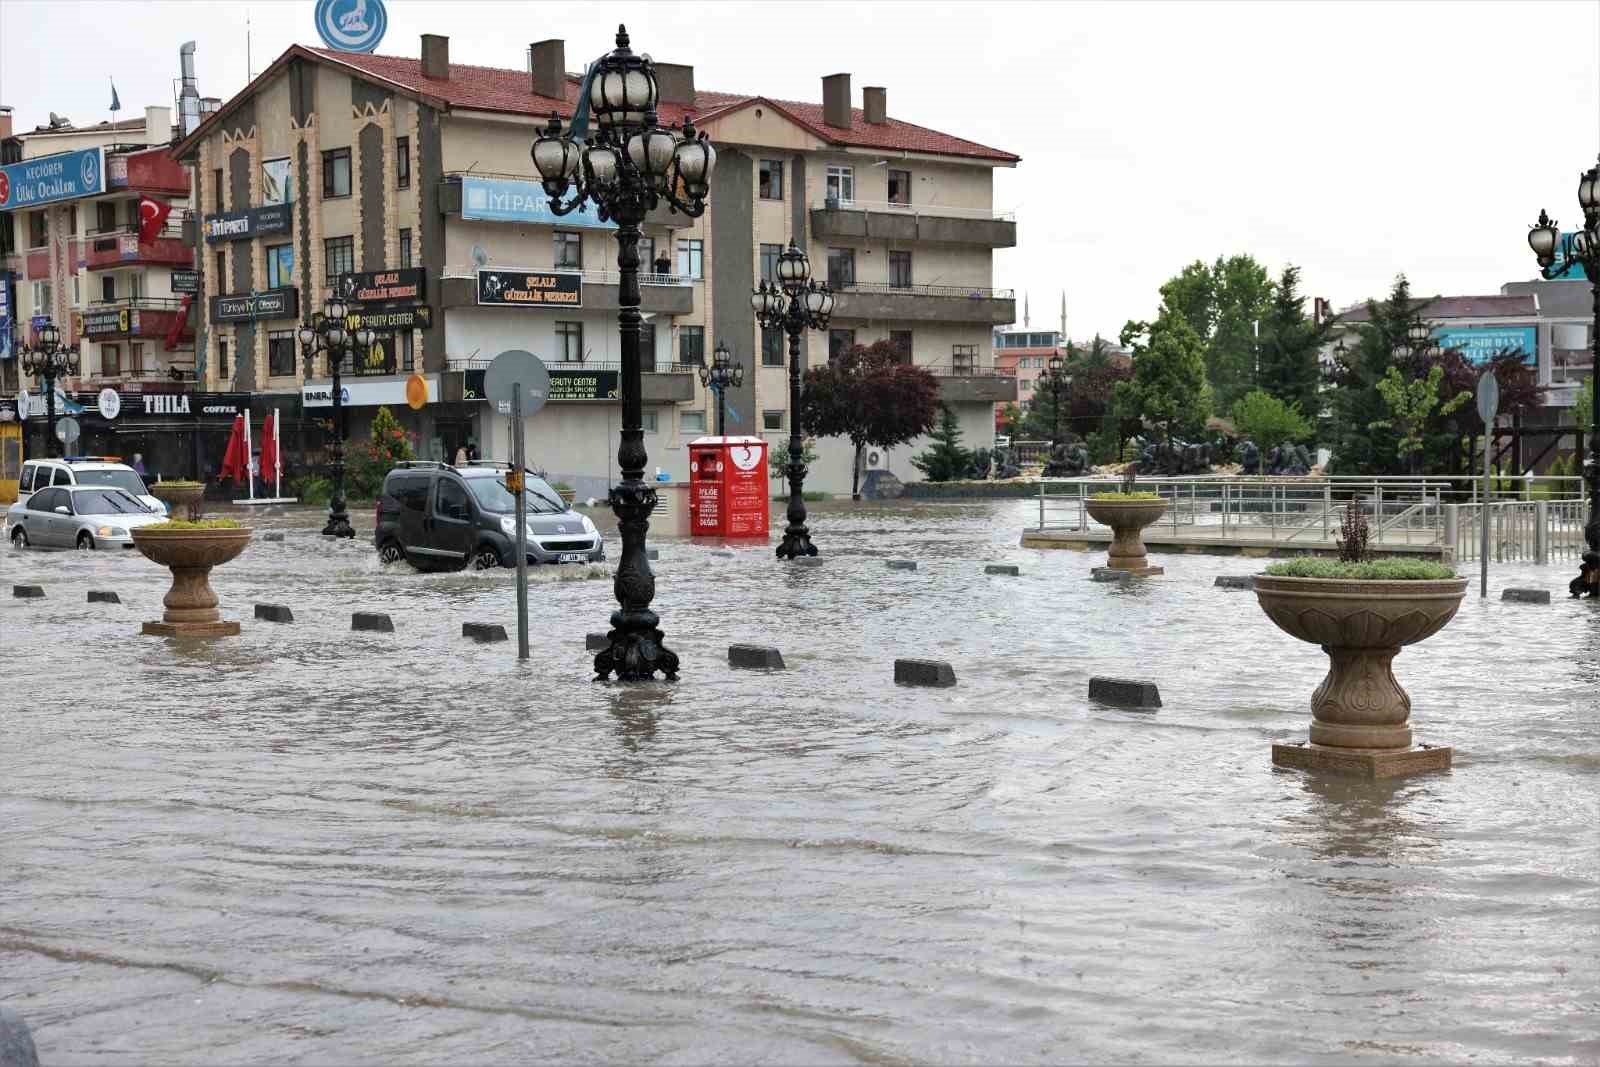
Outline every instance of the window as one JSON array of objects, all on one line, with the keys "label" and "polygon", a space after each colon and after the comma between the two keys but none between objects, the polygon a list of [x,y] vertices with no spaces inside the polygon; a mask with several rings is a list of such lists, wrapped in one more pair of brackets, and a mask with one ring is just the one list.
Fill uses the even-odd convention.
[{"label": "window", "polygon": [[758,166],[758,189],[760,198],[766,200],[783,200],[783,164],[781,160],[761,159]]},{"label": "window", "polygon": [[130,343],[129,350],[128,373],[135,375],[142,374],[145,369],[144,356],[146,345],[142,343]]},{"label": "window", "polygon": [[294,330],[269,332],[268,337],[268,349],[269,375],[275,377],[291,377],[295,375],[296,338]]},{"label": "window", "polygon": [[579,322],[563,322],[557,321],[555,327],[558,359],[563,362],[581,362],[584,357],[583,344],[583,324]]},{"label": "window", "polygon": [[128,284],[128,296],[130,300],[137,301],[142,297],[142,275],[138,273],[131,273],[127,276]]},{"label": "window", "polygon": [[415,368],[414,333],[410,330],[404,330],[399,333],[401,370],[412,372]]},{"label": "window", "polygon": [[680,364],[699,366],[705,366],[704,345],[704,326],[684,326],[679,328],[680,353],[679,360]]},{"label": "window", "polygon": [[909,364],[913,362],[913,335],[911,330],[890,330],[889,335],[889,342],[896,349],[900,363]]},{"label": "window", "polygon": [[78,274],[74,273],[72,277],[73,287],[73,306],[78,307],[82,305],[81,297],[80,278]]},{"label": "window", "polygon": [[829,286],[836,289],[852,286],[855,282],[855,250],[850,248],[829,248],[827,259],[827,278]]},{"label": "window", "polygon": [[[55,467],[53,477],[53,485],[59,486],[70,485],[74,484],[70,470],[65,467]],[[57,503],[65,503],[65,500],[61,500]]]},{"label": "window", "polygon": [[695,280],[703,280],[703,239],[679,239],[677,243],[677,273]]},{"label": "window", "polygon": [[774,284],[778,282],[778,261],[784,247],[782,244],[760,244],[760,279]]},{"label": "window", "polygon": [[574,231],[555,230],[553,234],[554,248],[553,264],[556,269],[582,269],[582,253],[581,234]]},{"label": "window", "polygon": [[761,342],[762,365],[780,367],[785,366],[785,336],[782,330],[776,328],[762,329]]},{"label": "window", "polygon": [[829,333],[829,343],[828,356],[830,364],[836,362],[856,346],[855,331],[850,329],[831,329]]},{"label": "window", "polygon": [[910,171],[890,169],[888,173],[888,202],[892,204],[907,205],[911,204]]},{"label": "window", "polygon": [[115,275],[108,273],[102,276],[102,301],[107,303],[116,301],[116,292]]},{"label": "window", "polygon": [[826,171],[825,186],[826,200],[847,203],[854,200],[853,166],[828,166]]},{"label": "window", "polygon": [[341,148],[322,152],[322,194],[324,198],[347,197],[351,195],[351,160],[349,148]]},{"label": "window", "polygon": [[326,273],[325,284],[331,288],[336,286],[339,276],[354,271],[354,259],[353,236],[325,239],[325,265]]},{"label": "window", "polygon": [[269,247],[265,250],[267,270],[267,288],[279,288],[292,286],[293,249],[291,244],[283,244]]},{"label": "window", "polygon": [[763,422],[763,429],[769,431],[783,430],[783,423],[784,411],[780,410],[764,410],[762,414]]},{"label": "window", "polygon": [[412,229],[406,228],[399,231],[399,265],[402,269],[413,267]]},{"label": "window", "polygon": [[101,369],[102,375],[108,377],[115,376],[121,374],[120,347],[114,344],[101,344]]},{"label": "window", "polygon": [[641,371],[647,373],[656,371],[656,331],[653,323],[643,323],[640,327],[640,355]]},{"label": "window", "polygon": [[215,293],[221,293],[226,291],[226,264],[225,251],[216,251],[214,258],[214,264],[215,272],[213,282]]},{"label": "window", "polygon": [[890,287],[903,289],[912,287],[912,253],[908,251],[895,251],[891,250],[888,254],[889,280]]},{"label": "window", "polygon": [[29,213],[29,248],[45,247],[48,243],[48,225],[46,211],[37,211]]},{"label": "window", "polygon": [[136,233],[142,222],[139,209],[139,203],[137,199],[123,201],[125,226]]},{"label": "window", "polygon": [[957,375],[971,375],[976,370],[977,354],[977,346],[973,344],[957,344],[952,346],[952,372]]},{"label": "window", "polygon": [[1018,383],[1022,392],[1031,392],[1033,387],[1033,381],[1030,379],[1023,379]]},{"label": "window", "polygon": [[458,483],[447,478],[440,478],[436,484],[435,511],[439,516],[460,520],[470,520],[472,516],[465,489]]},{"label": "window", "polygon": [[411,163],[409,137],[399,137],[396,141],[396,161],[397,187],[401,189],[409,188],[411,180]]},{"label": "window", "polygon": [[645,433],[659,433],[659,412],[653,409],[642,412],[642,428]]},{"label": "window", "polygon": [[75,204],[70,206],[69,211],[69,234],[77,236],[79,223],[78,208]]},{"label": "window", "polygon": [[704,411],[697,411],[685,410],[680,413],[680,430],[684,433],[704,433],[706,429],[706,417]]},{"label": "window", "polygon": [[32,281],[33,315],[39,315],[48,316],[53,314],[53,290],[52,283],[48,281]]},{"label": "window", "polygon": [[96,211],[96,218],[95,229],[97,233],[107,233],[116,229],[116,222],[115,201],[100,201],[95,205]]},{"label": "window", "polygon": [[218,341],[218,373],[221,378],[226,379],[230,378],[229,355],[229,342],[225,337]]},{"label": "window", "polygon": [[213,212],[221,212],[223,208],[223,172],[221,168],[217,168],[212,171],[212,183],[213,193],[211,205]]},{"label": "window", "polygon": [[641,273],[647,274],[656,273],[669,273],[657,270],[655,259],[655,241],[654,237],[641,236],[638,246],[638,251]]}]

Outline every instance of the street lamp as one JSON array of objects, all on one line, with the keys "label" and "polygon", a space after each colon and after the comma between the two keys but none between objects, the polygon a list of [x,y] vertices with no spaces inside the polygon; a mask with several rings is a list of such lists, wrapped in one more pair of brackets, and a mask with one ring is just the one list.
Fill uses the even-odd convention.
[{"label": "street lamp", "polygon": [[1048,361],[1053,412],[1053,427],[1050,457],[1041,475],[1045,477],[1069,477],[1065,451],[1065,443],[1062,431],[1062,394],[1064,390],[1070,392],[1070,380],[1064,375],[1065,361],[1059,353],[1054,353]]},{"label": "street lamp", "polygon": [[743,364],[732,362],[730,350],[720,341],[713,353],[713,364],[708,367],[702,366],[699,375],[703,387],[715,389],[717,400],[717,412],[716,427],[718,436],[725,436],[725,389],[730,386],[737,388],[742,385],[744,374]]},{"label": "street lamp", "polygon": [[1585,528],[1586,550],[1579,578],[1570,585],[1572,594],[1600,598],[1600,161],[1579,177],[1578,198],[1585,225],[1563,243],[1557,224],[1542,209],[1537,223],[1529,230],[1528,241],[1546,279],[1558,278],[1576,266],[1581,267],[1593,290],[1593,318],[1590,335],[1592,354],[1591,432],[1587,445],[1584,473],[1589,505],[1588,519]]},{"label": "street lamp", "polygon": [[[77,375],[80,365],[79,353],[75,347],[62,345],[60,329],[48,317],[38,329],[38,343],[22,349],[21,356],[23,372],[30,377],[43,377],[46,402],[47,424],[46,450],[48,455],[61,456],[59,441],[54,433],[57,416],[55,405],[55,385],[57,378]],[[27,413],[22,411],[21,415],[24,420]]]},{"label": "street lamp", "polygon": [[819,285],[811,276],[808,258],[792,238],[788,246],[778,257],[776,283],[762,280],[752,295],[751,302],[761,329],[782,329],[788,336],[790,393],[789,413],[791,429],[787,470],[790,486],[785,535],[775,554],[778,558],[791,560],[800,556],[814,556],[818,553],[809,536],[802,490],[806,469],[802,456],[800,335],[806,329],[827,330],[835,298],[826,283]]},{"label": "street lamp", "polygon": [[[664,201],[672,210],[697,218],[704,212],[716,156],[713,146],[687,117],[680,132],[657,124],[657,81],[650,57],[632,53],[626,28],[619,25],[615,50],[595,62],[584,79],[569,131],[554,113],[530,151],[553,214],[565,215],[592,201],[601,220],[617,222],[622,425],[617,456],[622,481],[610,491],[609,503],[617,517],[623,544],[613,588],[620,607],[612,615],[607,647],[595,655],[594,670],[601,680],[614,671],[620,681],[648,680],[659,670],[668,680],[676,678],[679,657],[665,647],[658,616],[650,610],[656,584],[645,553],[649,517],[657,502],[656,491],[642,479],[648,457],[643,442],[641,389],[639,255],[640,226],[647,213]],[[589,131],[591,114],[598,129]],[[562,202],[570,187],[572,199]]]},{"label": "street lamp", "polygon": [[374,331],[369,328],[352,329],[348,320],[349,307],[338,295],[330,295],[324,303],[323,311],[299,328],[298,337],[304,357],[306,379],[312,378],[314,358],[319,352],[326,354],[330,372],[334,435],[332,449],[332,488],[328,521],[321,533],[327,536],[351,538],[355,535],[349,521],[344,492],[344,439],[346,435],[342,397],[341,369],[344,358],[353,352],[367,352],[375,341]]}]

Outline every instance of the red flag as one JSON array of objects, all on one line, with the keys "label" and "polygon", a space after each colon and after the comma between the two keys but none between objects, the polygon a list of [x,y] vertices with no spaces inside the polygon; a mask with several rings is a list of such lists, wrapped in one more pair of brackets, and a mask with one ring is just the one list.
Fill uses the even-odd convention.
[{"label": "red flag", "polygon": [[244,438],[244,414],[238,414],[234,421],[219,473],[219,480],[236,480],[242,483],[248,476],[249,457],[245,454],[246,450]]},{"label": "red flag", "polygon": [[276,436],[277,422],[274,412],[269,412],[265,420],[262,432],[260,448],[260,477],[265,482],[270,482],[277,462],[278,441]]},{"label": "red flag", "polygon": [[184,333],[189,331],[188,318],[194,298],[194,294],[187,294],[183,297],[181,305],[165,337],[165,346],[168,350],[175,348]]},{"label": "red flag", "polygon": [[155,240],[172,209],[171,202],[159,201],[141,193],[139,201],[139,210],[141,225],[138,243],[147,244]]}]

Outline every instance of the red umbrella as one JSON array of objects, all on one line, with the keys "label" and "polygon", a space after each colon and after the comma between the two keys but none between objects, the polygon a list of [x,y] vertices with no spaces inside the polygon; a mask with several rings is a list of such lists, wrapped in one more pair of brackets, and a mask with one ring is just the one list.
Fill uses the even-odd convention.
[{"label": "red umbrella", "polygon": [[243,414],[238,414],[234,421],[219,474],[219,479],[223,480],[234,479],[242,482],[248,475],[249,458],[246,454],[246,448],[244,438],[245,427]]},{"label": "red umbrella", "polygon": [[263,482],[271,482],[277,463],[277,455],[278,447],[276,410],[268,413],[264,423],[260,447],[260,476]]}]

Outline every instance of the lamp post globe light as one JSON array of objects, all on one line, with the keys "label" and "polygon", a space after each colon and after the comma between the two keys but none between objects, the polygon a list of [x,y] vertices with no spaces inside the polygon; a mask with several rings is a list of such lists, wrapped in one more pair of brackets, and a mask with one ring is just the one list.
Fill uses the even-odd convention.
[{"label": "lamp post globe light", "polygon": [[1586,548],[1579,577],[1569,585],[1572,595],[1600,598],[1600,161],[1579,177],[1578,198],[1584,221],[1583,226],[1563,242],[1556,222],[1541,210],[1538,222],[1529,230],[1528,241],[1546,279],[1555,279],[1580,266],[1593,291],[1593,318],[1590,335],[1592,353],[1590,435],[1587,443],[1584,476],[1589,507],[1585,531]]},{"label": "lamp post globe light", "polygon": [[335,295],[327,298],[322,311],[298,329],[298,336],[304,358],[306,379],[313,376],[314,356],[319,353],[326,354],[331,380],[331,399],[333,408],[332,485],[328,520],[322,532],[325,536],[354,538],[354,531],[350,524],[344,492],[344,441],[346,434],[342,396],[341,370],[344,359],[353,352],[370,350],[376,335],[370,328],[351,329],[347,319],[349,308],[343,300]]},{"label": "lamp post globe light", "polygon": [[645,553],[649,517],[657,502],[656,491],[642,478],[648,457],[643,442],[641,385],[639,255],[640,225],[648,212],[662,203],[693,218],[703,214],[716,157],[714,147],[687,117],[680,132],[657,124],[658,91],[652,60],[632,52],[625,27],[619,26],[615,49],[592,65],[582,86],[570,129],[565,131],[554,113],[530,152],[554,214],[564,215],[592,202],[601,221],[615,221],[618,246],[622,424],[617,457],[622,479],[610,492],[609,502],[617,517],[623,544],[613,586],[619,609],[612,614],[607,647],[595,655],[594,670],[601,680],[613,673],[622,681],[648,680],[658,671],[674,680],[680,659],[665,647],[658,616],[650,609],[656,586]]},{"label": "lamp post globe light", "polygon": [[732,361],[731,353],[724,343],[719,343],[714,351],[712,365],[700,369],[699,376],[703,386],[715,390],[717,401],[716,431],[718,436],[725,436],[725,390],[729,387],[738,387],[742,385],[744,374],[743,365]]},{"label": "lamp post globe light", "polygon": [[787,474],[791,485],[786,515],[788,520],[783,539],[776,551],[777,558],[792,560],[800,556],[815,556],[819,552],[810,540],[802,489],[807,468],[802,460],[803,444],[801,433],[801,389],[802,373],[799,338],[805,329],[827,330],[835,298],[827,285],[817,283],[811,276],[808,258],[792,239],[778,258],[776,284],[762,280],[750,299],[761,329],[782,329],[788,336],[790,396],[789,411],[791,428]]},{"label": "lamp post globe light", "polygon": [[1069,477],[1069,470],[1066,460],[1065,442],[1062,430],[1063,412],[1063,393],[1070,395],[1070,379],[1064,374],[1065,361],[1059,353],[1054,353],[1048,361],[1053,418],[1050,458],[1042,472],[1043,477]]},{"label": "lamp post globe light", "polygon": [[[80,365],[79,353],[75,347],[62,345],[60,330],[48,317],[38,329],[38,343],[21,349],[21,366],[28,377],[43,378],[47,413],[46,451],[49,456],[61,456],[60,445],[55,433],[57,414],[55,403],[55,385],[57,378],[77,375]],[[20,412],[21,419],[26,419],[26,412]]]}]

